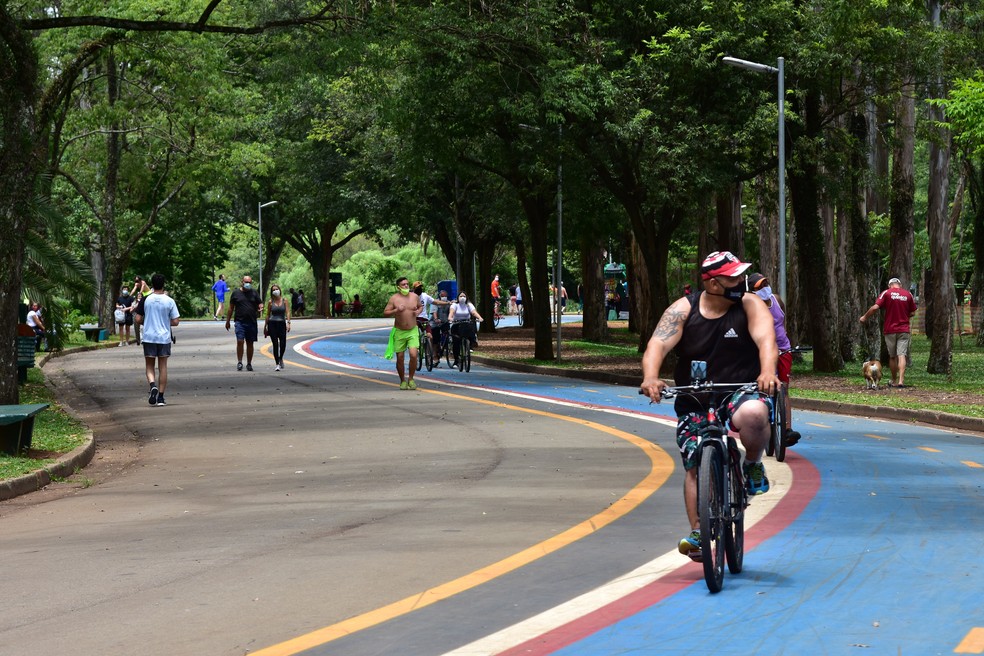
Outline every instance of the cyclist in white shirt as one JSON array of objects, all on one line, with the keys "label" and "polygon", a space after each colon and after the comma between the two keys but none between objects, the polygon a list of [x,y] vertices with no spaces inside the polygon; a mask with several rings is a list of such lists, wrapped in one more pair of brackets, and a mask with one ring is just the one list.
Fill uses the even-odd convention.
[{"label": "cyclist in white shirt", "polygon": [[453,351],[455,363],[457,363],[461,349],[461,343],[463,339],[468,339],[468,349],[476,341],[475,324],[469,320],[474,317],[479,322],[484,321],[473,304],[468,301],[465,292],[460,292],[457,303],[450,304],[449,318],[452,322],[451,333],[453,344]]}]

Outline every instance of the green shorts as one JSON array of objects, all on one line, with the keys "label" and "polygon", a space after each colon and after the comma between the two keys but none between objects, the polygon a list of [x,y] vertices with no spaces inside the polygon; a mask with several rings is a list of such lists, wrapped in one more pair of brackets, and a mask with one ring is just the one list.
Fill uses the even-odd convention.
[{"label": "green shorts", "polygon": [[407,348],[414,349],[419,348],[419,330],[415,327],[410,329],[404,329],[394,328],[394,348],[396,353],[403,353]]}]

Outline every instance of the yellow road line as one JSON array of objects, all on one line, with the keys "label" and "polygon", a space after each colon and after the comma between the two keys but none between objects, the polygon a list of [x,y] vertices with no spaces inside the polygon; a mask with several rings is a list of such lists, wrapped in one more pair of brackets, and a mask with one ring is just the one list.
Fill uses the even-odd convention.
[{"label": "yellow road line", "polygon": [[973,461],[961,461],[962,463],[963,464],[969,467],[974,468],[984,468],[984,465],[981,464]]},{"label": "yellow road line", "polygon": [[813,423],[809,422],[806,424],[808,425],[821,428],[831,428],[833,427],[826,425],[817,423]]},{"label": "yellow road line", "polygon": [[[473,398],[448,392],[418,388],[418,391],[449,398],[492,406],[574,423],[618,437],[643,450],[651,462],[650,472],[624,496],[603,511],[555,536],[499,561],[466,575],[390,604],[281,643],[253,652],[253,656],[287,656],[316,647],[449,598],[527,565],[597,531],[627,514],[637,507],[667,481],[674,467],[674,461],[664,450],[649,441],[625,432],[587,420],[573,418],[545,411],[520,407],[496,401]],[[346,372],[331,371],[332,374],[390,386],[397,385]],[[309,366],[291,363],[309,369],[317,369]]]},{"label": "yellow road line", "polygon": [[931,447],[922,446],[917,448],[932,453],[941,453],[941,450]]},{"label": "yellow road line", "polygon": [[958,646],[954,649],[954,653],[969,654],[984,654],[984,627],[974,627],[965,637]]},{"label": "yellow road line", "polygon": [[866,434],[863,436],[878,440],[888,440],[891,439],[887,437],[874,434]]}]

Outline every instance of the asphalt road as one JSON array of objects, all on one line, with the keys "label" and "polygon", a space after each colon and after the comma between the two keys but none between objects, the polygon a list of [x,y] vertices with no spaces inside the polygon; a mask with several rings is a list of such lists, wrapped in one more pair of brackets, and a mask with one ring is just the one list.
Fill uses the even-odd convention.
[{"label": "asphalt road", "polygon": [[391,364],[381,359],[386,332],[379,320],[296,321],[285,372],[274,373],[270,356],[257,354],[253,373],[235,371],[234,341],[219,323],[184,323],[178,330],[165,408],[147,407],[140,349],[114,348],[56,359],[45,368],[61,393],[93,428],[100,448],[80,481],[0,504],[4,612],[0,614],[0,654],[368,654],[613,653],[674,654],[695,649],[717,653],[848,654],[865,647],[878,654],[984,653],[984,539],[981,438],[909,425],[801,412],[804,440],[784,465],[768,463],[774,490],[753,502],[744,574],[726,577],[724,592],[710,596],[698,568],[672,550],[685,529],[669,407],[642,405],[634,390],[476,367],[470,374],[442,369],[420,375],[420,391],[399,391]]}]

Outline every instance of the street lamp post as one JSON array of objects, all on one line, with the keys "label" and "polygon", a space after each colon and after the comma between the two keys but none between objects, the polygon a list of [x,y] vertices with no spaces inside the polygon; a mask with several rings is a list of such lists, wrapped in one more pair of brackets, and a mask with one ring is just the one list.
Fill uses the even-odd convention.
[{"label": "street lamp post", "polygon": [[263,298],[263,265],[262,232],[262,208],[274,205],[278,203],[278,201],[270,201],[265,203],[258,203],[258,230],[259,242],[258,246],[259,262],[259,293],[261,298]]},{"label": "street lamp post", "polygon": [[778,215],[779,225],[779,294],[781,298],[786,298],[786,271],[787,267],[786,242],[785,165],[784,92],[784,58],[779,56],[776,67],[731,57],[724,57],[722,60],[725,64],[761,73],[776,73],[778,80],[778,153],[779,211]]},{"label": "street lamp post", "polygon": [[563,163],[562,154],[560,150],[563,138],[563,125],[558,125],[558,134],[557,205],[557,251],[556,274],[556,290],[555,294],[557,325],[557,347],[556,360],[561,361],[562,322],[563,314],[562,309],[562,257],[563,253],[562,244],[563,204]]}]

